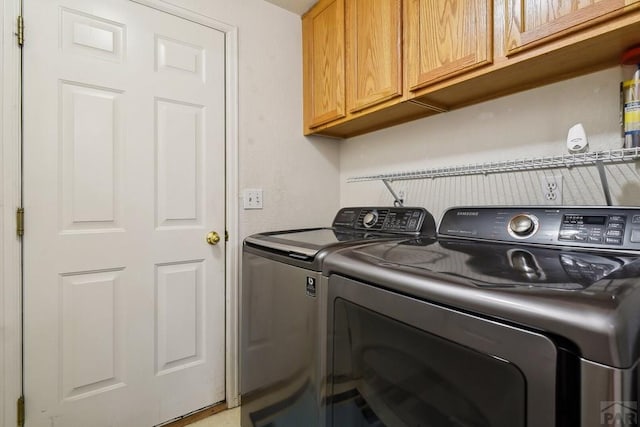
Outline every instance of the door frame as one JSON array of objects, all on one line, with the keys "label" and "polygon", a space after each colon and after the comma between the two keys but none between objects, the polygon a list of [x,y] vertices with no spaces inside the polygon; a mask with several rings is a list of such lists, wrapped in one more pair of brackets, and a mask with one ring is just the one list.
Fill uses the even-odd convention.
[{"label": "door frame", "polygon": [[21,288],[21,243],[16,231],[16,210],[21,204],[21,75],[21,52],[15,35],[17,25],[16,20],[21,10],[21,0],[4,0],[0,14],[1,47],[0,62],[0,81],[1,107],[0,125],[2,141],[0,152],[0,193],[1,200],[0,213],[0,308],[2,315],[0,322],[0,415],[0,426],[16,426],[17,414],[17,400],[21,396],[22,384],[22,311]]},{"label": "door frame", "polygon": [[[21,50],[16,41],[16,20],[21,11],[21,0],[4,0],[0,10],[0,95],[1,99],[0,128],[2,140],[0,147],[0,194],[0,303],[0,415],[0,427],[14,426],[17,419],[17,401],[22,393],[22,251],[21,239],[16,236],[16,210],[22,205],[21,108]],[[239,156],[238,139],[238,60],[237,27],[165,2],[161,0],[129,0],[214,29],[223,32],[225,36],[225,163],[225,223],[229,238],[226,246],[225,281],[225,395],[228,407],[239,406],[238,367],[238,328],[239,262],[241,243],[239,234],[238,163]],[[25,22],[27,34],[25,43],[28,43],[29,22]]]}]

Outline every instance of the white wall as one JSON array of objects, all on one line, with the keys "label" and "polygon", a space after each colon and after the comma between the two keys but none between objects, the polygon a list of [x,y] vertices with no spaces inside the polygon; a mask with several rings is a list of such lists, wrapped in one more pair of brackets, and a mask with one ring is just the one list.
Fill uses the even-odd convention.
[{"label": "white wall", "polygon": [[[300,16],[261,0],[165,0],[171,3],[238,27],[239,111],[239,188],[263,188],[264,210],[240,210],[240,229],[241,237],[260,231],[309,226],[321,226],[330,223],[339,205],[339,146],[335,141],[322,138],[304,138],[302,132],[302,49]],[[238,202],[243,204],[239,193]]]},{"label": "white wall", "polygon": [[[459,165],[470,163],[565,154],[567,130],[580,121],[586,129],[591,151],[621,147],[619,105],[619,84],[622,74],[620,66],[610,69],[401,125],[341,142],[340,159],[341,205],[376,204],[388,205],[394,201],[381,182],[346,183],[348,177],[380,173]],[[576,167],[571,169],[557,169],[540,171],[394,182],[394,188],[407,190],[407,204],[427,207],[438,218],[445,208],[456,205],[480,205],[491,204],[518,205],[543,203],[540,179],[544,174],[563,176],[564,204],[581,205],[605,204],[596,167]],[[640,205],[640,178],[636,164],[619,164],[606,167],[614,205]]]}]

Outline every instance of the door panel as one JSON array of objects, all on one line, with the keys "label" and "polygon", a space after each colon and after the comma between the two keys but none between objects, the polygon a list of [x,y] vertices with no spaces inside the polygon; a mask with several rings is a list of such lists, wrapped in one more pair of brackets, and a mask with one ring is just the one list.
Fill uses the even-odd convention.
[{"label": "door panel", "polygon": [[157,296],[156,327],[157,340],[156,345],[156,373],[165,374],[204,362],[203,312],[202,301],[198,296],[203,294],[203,268],[202,261],[189,262],[156,266],[156,292]]},{"label": "door panel", "polygon": [[124,386],[124,363],[123,355],[124,333],[121,308],[122,304],[121,279],[122,268],[103,271],[67,273],[61,276],[61,322],[62,386],[63,396],[68,400],[75,400],[116,389]]},{"label": "door panel", "polygon": [[122,194],[119,183],[122,178],[122,131],[120,117],[122,113],[122,91],[85,85],[78,82],[63,82],[59,84],[60,94],[60,125],[61,131],[60,142],[62,154],[58,171],[62,185],[61,192],[62,232],[73,234],[79,231],[121,230],[122,214]]},{"label": "door panel", "polygon": [[176,226],[198,227],[202,225],[203,204],[204,200],[202,174],[204,165],[198,163],[203,151],[202,128],[202,121],[204,117],[204,106],[192,105],[187,105],[171,100],[155,99],[155,108],[157,168],[156,177],[157,197],[158,227],[162,228]]},{"label": "door panel", "polygon": [[154,425],[224,400],[224,282],[225,242],[210,247],[204,239],[208,231],[224,232],[225,144],[224,33],[129,1],[33,0],[25,3],[25,18],[33,29],[24,49],[24,197],[27,231],[24,238],[25,370],[26,426],[111,426]]}]

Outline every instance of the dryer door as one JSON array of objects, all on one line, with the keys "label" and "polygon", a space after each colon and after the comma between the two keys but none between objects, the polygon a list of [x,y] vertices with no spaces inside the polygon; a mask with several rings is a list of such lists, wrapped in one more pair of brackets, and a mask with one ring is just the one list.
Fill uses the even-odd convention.
[{"label": "dryer door", "polygon": [[433,304],[339,276],[333,275],[329,281],[329,348],[327,364],[330,378],[328,416],[329,424],[336,427],[349,425],[428,426],[547,427],[555,424],[557,349],[553,342],[545,336]]}]

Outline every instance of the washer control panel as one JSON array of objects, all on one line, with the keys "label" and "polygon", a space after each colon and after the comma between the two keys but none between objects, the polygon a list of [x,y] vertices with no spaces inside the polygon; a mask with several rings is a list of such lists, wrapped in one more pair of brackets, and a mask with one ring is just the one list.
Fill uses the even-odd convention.
[{"label": "washer control panel", "polygon": [[435,222],[432,215],[423,208],[415,207],[354,207],[350,208],[342,208],[336,216],[333,222],[333,227],[356,230],[378,232],[417,235],[435,236],[436,230]]},{"label": "washer control panel", "polygon": [[444,215],[438,231],[441,236],[462,237],[496,241],[602,248],[640,250],[640,208],[628,207],[556,207],[552,208],[534,207],[462,207],[449,209]]}]

